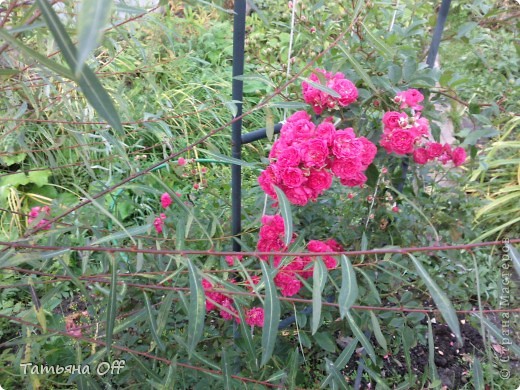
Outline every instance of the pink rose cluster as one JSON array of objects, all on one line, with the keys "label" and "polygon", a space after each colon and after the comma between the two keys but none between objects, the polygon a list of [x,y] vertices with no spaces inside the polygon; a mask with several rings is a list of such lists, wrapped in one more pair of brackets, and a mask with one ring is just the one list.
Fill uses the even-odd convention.
[{"label": "pink rose cluster", "polygon": [[288,118],[281,130],[280,137],[274,144],[269,155],[271,163],[259,176],[258,181],[262,189],[272,198],[277,199],[273,185],[279,187],[285,194],[291,203],[302,206],[307,204],[309,200],[313,201],[331,186],[334,175],[338,177],[343,185],[351,187],[362,186],[367,180],[364,172],[372,162],[377,152],[376,146],[365,137],[356,137],[352,127],[337,131],[330,118],[325,120],[317,126],[311,121],[311,116],[304,111],[299,111]]},{"label": "pink rose cluster", "polygon": [[[212,291],[214,287],[213,283],[206,279],[202,279],[202,284],[205,294],[206,299],[205,303],[206,307],[206,312],[214,311],[218,310],[221,317],[226,320],[234,320],[238,323],[240,323],[240,318],[237,311],[233,305],[234,304],[234,300],[226,295],[219,292]],[[248,325],[253,326],[263,327],[264,323],[264,309],[260,307],[254,307],[245,311],[245,321]]]},{"label": "pink rose cluster", "polygon": [[227,320],[235,319],[238,323],[240,321],[238,314],[236,310],[233,306],[234,300],[222,293],[210,291],[215,287],[208,279],[202,279],[202,285],[205,292],[206,300],[206,311],[209,312],[214,310],[218,310],[221,317]]},{"label": "pink rose cluster", "polygon": [[423,107],[418,104],[424,100],[424,96],[418,91],[414,89],[410,89],[406,91],[401,92],[394,98],[394,102],[400,103],[400,109],[412,109],[411,116],[403,111],[389,111],[384,113],[382,121],[384,126],[383,134],[380,141],[381,146],[389,153],[394,153],[398,155],[413,155],[414,161],[419,164],[425,164],[430,161],[437,159],[445,164],[449,161],[453,161],[454,165],[458,166],[465,162],[466,156],[465,150],[460,147],[452,149],[449,145],[442,145],[438,143],[430,141],[431,137],[430,130],[429,121],[420,115]]},{"label": "pink rose cluster", "polygon": [[[33,222],[33,221],[37,220],[40,216],[42,213],[42,217],[45,217],[50,218],[50,206],[46,206],[40,207],[41,206],[37,206],[30,209],[32,210],[29,212],[28,219],[28,223],[30,226]],[[40,220],[36,226],[36,228],[37,228],[45,230],[49,230],[51,227],[48,220],[44,218]]]},{"label": "pink rose cluster", "polygon": [[[282,256],[274,256],[274,266],[279,268],[274,280],[275,285],[279,288],[283,296],[293,296],[299,292],[303,285],[298,275],[303,279],[307,279],[311,277],[313,273],[313,266],[314,256],[295,257],[287,264],[280,267]],[[278,215],[272,216],[264,216],[262,219],[262,226],[260,230],[257,250],[263,252],[284,252],[287,248],[284,243],[284,221],[282,217]],[[332,239],[324,242],[316,240],[310,240],[306,248],[311,252],[315,252],[319,253],[341,251],[344,249],[334,240]],[[321,258],[328,269],[334,269],[337,265],[337,260],[328,255]],[[266,261],[269,256],[260,256],[261,260]]]},{"label": "pink rose cluster", "polygon": [[321,73],[325,81],[325,85],[336,92],[340,97],[335,97],[325,92],[314,87],[310,83],[303,82],[302,85],[304,101],[308,104],[310,104],[317,115],[321,115],[324,110],[329,110],[336,109],[340,107],[344,107],[356,101],[358,95],[358,91],[354,84],[349,80],[345,78],[344,74],[340,72],[334,74],[321,69],[316,69],[314,73],[309,78],[309,80],[315,83],[320,83],[320,77],[315,73]]}]

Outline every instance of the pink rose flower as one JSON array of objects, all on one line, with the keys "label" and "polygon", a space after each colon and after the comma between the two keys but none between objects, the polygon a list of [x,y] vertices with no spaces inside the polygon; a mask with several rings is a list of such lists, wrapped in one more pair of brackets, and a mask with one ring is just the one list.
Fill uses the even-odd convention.
[{"label": "pink rose flower", "polygon": [[413,152],[414,146],[416,139],[416,135],[412,132],[408,130],[404,130],[400,129],[395,131],[391,134],[390,143],[390,147],[394,153],[401,155],[408,154]]},{"label": "pink rose flower", "polygon": [[283,183],[284,186],[291,188],[296,188],[301,186],[307,180],[302,170],[298,168],[290,167],[285,168],[280,168],[278,176],[279,182]]},{"label": "pink rose flower", "polygon": [[312,189],[303,186],[295,188],[288,188],[285,193],[287,197],[290,202],[296,205],[303,206],[307,204],[309,200],[313,199],[313,193]]},{"label": "pink rose flower", "polygon": [[419,111],[424,107],[418,104],[424,100],[424,96],[416,89],[409,89],[409,90],[398,93],[394,100],[401,103],[400,108],[402,109],[406,108],[410,108],[414,110]]},{"label": "pink rose flower", "polygon": [[362,172],[358,171],[360,172],[354,172],[349,175],[344,177],[340,179],[341,184],[345,186],[352,187],[358,186],[360,187],[364,185],[366,183],[367,179],[366,175]]},{"label": "pink rose flower", "polygon": [[306,167],[314,167],[319,168],[324,166],[329,155],[329,149],[326,141],[316,138],[307,141],[301,145],[301,149],[302,159]]},{"label": "pink rose flower", "polygon": [[[46,206],[40,207],[41,206],[37,206],[30,209],[32,210],[29,213],[28,220],[28,224],[31,225],[35,220],[39,218],[42,213],[44,217],[50,217],[50,206]],[[48,230],[52,227],[47,219],[41,219],[35,227],[44,230]]]},{"label": "pink rose flower", "polygon": [[253,326],[263,327],[264,325],[264,309],[260,307],[255,307],[251,309],[246,311],[245,316],[245,320],[248,325]]},{"label": "pink rose flower", "polygon": [[385,127],[391,130],[402,127],[403,120],[407,122],[407,120],[408,116],[404,113],[400,112],[390,111],[389,112],[385,112],[385,113],[382,120]]},{"label": "pink rose flower", "polygon": [[164,220],[166,219],[166,215],[163,213],[161,213],[159,217],[155,218],[153,224],[155,229],[157,233],[161,234],[163,230]]},{"label": "pink rose flower", "polygon": [[318,169],[310,169],[309,175],[307,179],[306,186],[312,190],[313,190],[314,194],[313,198],[315,198],[321,194],[321,193],[330,188],[332,184],[333,177],[331,173],[324,169],[316,170]]},{"label": "pink rose flower", "polygon": [[361,171],[362,167],[360,159],[354,158],[346,158],[344,159],[335,159],[332,164],[331,169],[335,176],[339,178],[345,178],[351,176],[351,175]]},{"label": "pink rose flower", "polygon": [[428,155],[428,159],[433,159],[439,157],[443,152],[443,146],[439,143],[435,142],[431,142],[426,144],[426,148]]},{"label": "pink rose flower", "polygon": [[160,199],[162,207],[164,208],[168,208],[172,203],[172,199],[170,196],[167,192],[166,192],[162,194]]},{"label": "pink rose flower", "polygon": [[461,147],[456,147],[452,152],[452,160],[455,166],[457,167],[463,164],[465,161],[467,157],[465,149]]},{"label": "pink rose flower", "polygon": [[359,137],[359,141],[363,144],[363,150],[361,154],[361,162],[362,166],[366,169],[373,161],[377,153],[377,147],[370,141],[367,138],[363,137]]},{"label": "pink rose flower", "polygon": [[418,148],[414,150],[413,154],[413,158],[416,163],[423,165],[427,163],[429,159],[428,155],[428,151],[424,148]]},{"label": "pink rose flower", "polygon": [[281,150],[280,149],[278,156],[276,165],[280,167],[297,167],[300,163],[301,159],[300,157],[300,153],[297,148],[293,147],[287,147]]}]

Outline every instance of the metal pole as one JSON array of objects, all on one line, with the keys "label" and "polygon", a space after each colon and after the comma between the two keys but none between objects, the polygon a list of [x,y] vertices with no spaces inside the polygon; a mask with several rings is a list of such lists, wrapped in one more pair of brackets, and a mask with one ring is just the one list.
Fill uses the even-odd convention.
[{"label": "metal pole", "polygon": [[442,0],[440,8],[438,15],[436,24],[432,39],[426,62],[429,67],[433,68],[438,52],[439,47],[441,40],[445,24],[450,8],[451,0]]},{"label": "metal pole", "polygon": [[[234,77],[243,75],[244,71],[245,28],[246,12],[246,0],[235,0],[234,5],[234,21],[233,40],[232,99],[237,102],[237,116],[242,116],[243,85],[243,81]],[[234,238],[240,238],[241,230],[241,166],[236,164],[231,166],[232,204],[232,231],[233,241],[232,245],[233,251],[239,252],[241,249],[239,242]],[[232,123],[232,158],[241,159],[242,133],[241,135],[242,120],[240,119]]]}]

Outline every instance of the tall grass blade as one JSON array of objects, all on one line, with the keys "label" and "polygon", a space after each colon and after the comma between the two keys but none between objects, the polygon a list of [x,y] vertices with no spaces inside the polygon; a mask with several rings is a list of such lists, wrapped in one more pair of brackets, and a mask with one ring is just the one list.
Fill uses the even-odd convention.
[{"label": "tall grass blade", "polygon": [[485,388],[484,375],[483,371],[482,366],[479,359],[475,356],[474,358],[473,367],[473,375],[474,389],[477,390],[484,390]]},{"label": "tall grass blade", "polygon": [[455,335],[461,346],[463,343],[459,322],[455,310],[446,294],[445,294],[430,276],[419,260],[412,254],[408,253],[408,255],[414,264],[417,270],[419,275],[427,286],[428,290],[446,322]]},{"label": "tall grass blade", "polygon": [[110,355],[114,330],[115,320],[117,312],[117,261],[115,255],[107,252],[110,262],[111,276],[111,280],[109,296],[107,309],[106,320],[106,343],[107,355],[110,359]]}]

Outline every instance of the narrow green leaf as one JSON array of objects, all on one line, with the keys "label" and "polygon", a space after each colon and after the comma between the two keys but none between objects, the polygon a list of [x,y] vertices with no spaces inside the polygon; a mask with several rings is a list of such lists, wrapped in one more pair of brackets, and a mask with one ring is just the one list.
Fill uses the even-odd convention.
[{"label": "narrow green leaf", "polygon": [[299,361],[299,349],[297,346],[293,351],[289,360],[288,369],[289,367],[289,372],[287,377],[288,381],[288,386],[289,390],[292,390],[296,388],[296,377],[298,373]]},{"label": "narrow green leaf", "polygon": [[6,30],[0,28],[0,37],[6,41],[11,45],[15,47],[24,55],[34,60],[47,68],[52,71],[65,78],[72,80],[74,79],[74,76],[70,70],[51,60],[45,56],[35,51],[24,44],[20,41],[11,36]]},{"label": "narrow green leaf", "polygon": [[239,75],[232,78],[243,81],[258,81],[267,85],[273,88],[276,88],[276,85],[268,78],[259,74],[254,74],[250,75]]},{"label": "narrow green leaf", "polygon": [[314,335],[316,332],[318,330],[321,318],[322,302],[322,294],[327,278],[327,269],[322,260],[321,257],[317,257],[314,263],[313,278],[312,301],[312,334]]},{"label": "narrow green leaf", "polygon": [[157,326],[154,314],[152,308],[149,296],[148,295],[144,290],[143,293],[145,300],[146,309],[147,309],[149,328],[152,334],[152,336],[157,345],[161,351],[165,351],[165,346],[162,341],[157,331]]},{"label": "narrow green leaf", "polygon": [[390,388],[380,375],[371,369],[367,366],[365,366],[364,369],[369,375],[370,377],[376,381],[376,389],[385,390],[390,390]]},{"label": "narrow green leaf", "polygon": [[268,105],[269,107],[293,110],[299,110],[306,109],[310,106],[309,105],[305,103],[295,102],[270,102]]},{"label": "narrow green leaf", "polygon": [[511,335],[506,336],[489,320],[483,316],[480,315],[480,313],[471,314],[481,320],[484,324],[492,336],[496,339],[498,343],[502,345],[507,346],[508,350],[514,353],[520,358],[520,346],[513,342]]},{"label": "narrow green leaf", "polygon": [[175,355],[172,360],[172,363],[169,365],[167,374],[165,380],[164,379],[163,389],[174,389],[176,388],[175,384],[175,380],[177,372],[177,355]]},{"label": "narrow green leaf", "polygon": [[169,291],[165,298],[162,300],[157,317],[157,332],[160,336],[166,328],[167,321],[170,316],[170,311],[173,301],[176,292],[172,290],[173,291]]},{"label": "narrow green leaf", "polygon": [[265,261],[260,261],[264,277],[265,289],[264,321],[264,325],[262,333],[262,353],[261,366],[264,366],[268,362],[272,355],[274,348],[277,336],[280,317],[280,302],[277,295],[276,287],[274,284],[270,268]]},{"label": "narrow green leaf", "polygon": [[134,245],[136,245],[136,242],[133,237],[118,219],[108,210],[89,194],[79,186],[74,183],[72,183],[76,189],[82,193],[92,204],[94,206],[121,228],[121,230],[125,233],[127,237],[131,239]]},{"label": "narrow green leaf", "polygon": [[270,108],[266,106],[265,108],[266,124],[266,135],[269,141],[273,141],[272,140],[274,136],[274,118],[272,112]]},{"label": "narrow green leaf", "polygon": [[428,342],[429,356],[429,360],[430,378],[432,382],[438,379],[438,374],[437,369],[435,363],[435,349],[433,332],[430,318],[428,317],[427,316],[428,322]]},{"label": "narrow green leaf", "polygon": [[477,390],[484,390],[485,388],[484,375],[483,371],[482,366],[479,359],[475,356],[474,355],[473,370],[473,377],[474,389]]},{"label": "narrow green leaf", "polygon": [[230,164],[237,165],[244,167],[252,168],[256,168],[256,165],[242,160],[231,157],[215,152],[207,150],[201,149],[197,149],[200,151],[212,157],[219,162]]},{"label": "narrow green leaf", "polygon": [[373,281],[368,275],[366,272],[359,268],[357,268],[356,271],[362,274],[365,279],[372,294],[372,295],[380,305],[382,302],[378,291]]},{"label": "narrow green leaf", "polygon": [[343,319],[348,312],[348,311],[352,306],[357,298],[358,294],[358,289],[355,272],[353,267],[349,259],[345,255],[341,255],[340,261],[341,265],[342,278],[342,282],[339,294],[339,301],[340,315]]},{"label": "narrow green leaf", "polygon": [[458,341],[462,346],[463,342],[461,335],[460,327],[456,313],[448,297],[439,287],[430,276],[419,260],[414,255],[407,253],[414,264],[418,272],[428,289],[433,299],[446,322],[457,338]]},{"label": "narrow green leaf", "polygon": [[371,28],[367,27],[366,25],[361,22],[361,24],[365,31],[366,35],[368,39],[380,53],[381,54],[388,59],[390,59],[394,56],[392,51],[386,44],[383,40],[379,38],[373,33]]},{"label": "narrow green leaf", "polygon": [[106,340],[107,356],[111,357],[110,356],[114,328],[117,311],[117,261],[115,256],[111,253],[107,252],[110,262],[111,276],[111,280],[109,296],[107,309],[106,322]]},{"label": "narrow green leaf", "polygon": [[[358,344],[358,341],[355,337],[345,348],[342,352],[338,357],[334,363],[334,366],[338,369],[343,369],[351,358],[355,351]],[[332,374],[329,374],[323,381],[320,385],[320,388],[325,388],[329,384],[332,379]]]},{"label": "narrow green leaf", "polygon": [[346,382],[344,377],[339,371],[335,364],[327,358],[325,358],[326,366],[326,370],[340,389],[343,389],[348,390],[349,388]]},{"label": "narrow green leaf", "polygon": [[385,353],[389,352],[388,351],[387,343],[385,338],[382,332],[380,327],[379,322],[375,314],[371,311],[370,312],[371,320],[375,338],[381,347],[384,349]]},{"label": "narrow green leaf", "polygon": [[319,346],[324,350],[333,353],[336,351],[336,345],[329,333],[325,332],[318,332],[313,336]]},{"label": "narrow green leaf", "polygon": [[240,320],[240,324],[241,336],[245,339],[246,351],[249,357],[249,359],[253,364],[255,368],[258,368],[258,360],[256,351],[254,347],[250,328],[245,321],[245,317],[242,309],[240,305],[235,302],[235,306],[237,310]]},{"label": "narrow green leaf", "polygon": [[151,224],[146,224],[148,225],[138,226],[128,228],[121,232],[116,232],[103,237],[99,239],[95,240],[90,243],[91,246],[98,245],[102,243],[114,240],[118,240],[124,238],[137,235],[144,234],[151,228]]},{"label": "narrow green leaf", "polygon": [[203,335],[205,314],[205,295],[202,286],[200,276],[197,269],[190,259],[187,260],[189,275],[190,297],[188,327],[188,353],[190,357],[194,351],[197,344],[201,339]]},{"label": "narrow green leaf", "polygon": [[284,235],[285,245],[289,245],[292,239],[293,231],[293,225],[292,218],[291,205],[284,192],[277,186],[273,185],[276,192],[281,215],[284,221],[284,228],[285,230]]},{"label": "narrow green leaf", "polygon": [[145,309],[143,309],[128,318],[127,318],[114,327],[113,334],[117,334],[121,332],[125,332],[128,331],[128,328],[133,327],[139,327],[141,323],[145,324],[147,314]]},{"label": "narrow green leaf", "polygon": [[341,96],[338,92],[322,84],[314,82],[306,78],[300,78],[301,81],[308,84],[314,88],[326,93],[336,98],[340,98]]},{"label": "narrow green leaf", "polygon": [[339,47],[343,52],[358,74],[363,80],[367,86],[375,92],[377,92],[377,88],[376,88],[367,72],[365,71],[361,65],[354,57],[354,55],[349,52],[347,48],[346,49],[343,45],[339,45]]},{"label": "narrow green leaf", "polygon": [[[195,351],[194,351],[192,355],[192,357],[196,359],[210,367],[215,370],[220,370],[221,367],[216,363],[207,359],[207,358],[200,354]],[[177,343],[185,349],[187,350],[188,349],[188,345],[186,343],[181,337],[177,335],[173,335],[173,336]]]},{"label": "narrow green leaf", "polygon": [[[116,131],[123,132],[122,125],[114,105],[110,97],[101,84],[94,72],[89,67],[84,66],[80,75],[76,80],[85,96],[89,102],[102,118],[104,118]],[[77,69],[77,51],[65,29],[52,7],[46,0],[36,0],[39,8],[46,23],[61,51],[64,58],[70,69]]]},{"label": "narrow green leaf", "polygon": [[92,51],[97,47],[101,40],[104,32],[105,27],[109,21],[113,4],[113,0],[82,0],[78,17],[78,48],[77,61],[75,71],[75,75],[79,77],[81,73],[86,60]]},{"label": "narrow green leaf", "polygon": [[6,76],[7,78],[18,74],[20,73],[20,70],[16,69],[8,68],[2,68],[4,69],[0,69],[0,76]]},{"label": "narrow green leaf", "polygon": [[370,342],[358,326],[354,320],[352,316],[348,310],[346,313],[346,317],[350,327],[352,330],[354,335],[359,341],[375,365],[376,363],[376,355],[374,350]]},{"label": "narrow green leaf", "polygon": [[232,382],[231,374],[230,369],[230,364],[228,356],[227,357],[226,347],[222,347],[221,360],[221,365],[222,369],[224,384],[224,389],[229,390],[235,389],[234,388]]},{"label": "narrow green leaf", "polygon": [[148,377],[152,378],[158,382],[160,382],[162,379],[142,361],[141,360],[141,359],[145,360],[142,356],[134,354],[135,353],[128,352],[130,356],[134,358],[135,361],[141,370],[148,375]]},{"label": "narrow green leaf", "polygon": [[510,244],[508,243],[506,246],[508,249],[510,257],[513,263],[513,265],[519,277],[520,275],[520,254],[517,249]]}]

